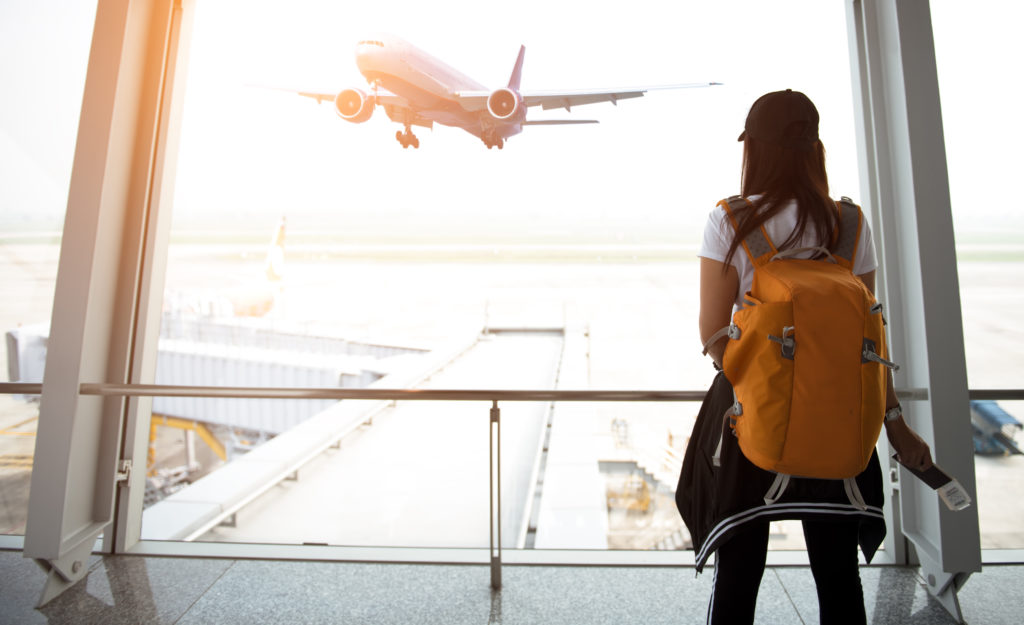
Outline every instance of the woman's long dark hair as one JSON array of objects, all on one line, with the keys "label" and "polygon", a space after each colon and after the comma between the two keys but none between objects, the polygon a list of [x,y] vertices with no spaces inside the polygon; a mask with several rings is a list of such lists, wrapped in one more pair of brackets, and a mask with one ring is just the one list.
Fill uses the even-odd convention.
[{"label": "woman's long dark hair", "polygon": [[724,264],[729,264],[745,237],[781,211],[789,200],[796,200],[798,213],[796,227],[790,236],[783,242],[772,241],[779,250],[792,247],[810,227],[821,247],[829,247],[838,219],[836,207],[830,197],[825,164],[825,150],[820,140],[806,149],[783,147],[756,141],[747,135],[744,142],[744,153],[741,183],[741,192],[744,197],[761,194],[757,200],[752,201],[754,207],[740,210],[736,214],[738,227],[728,250]]}]

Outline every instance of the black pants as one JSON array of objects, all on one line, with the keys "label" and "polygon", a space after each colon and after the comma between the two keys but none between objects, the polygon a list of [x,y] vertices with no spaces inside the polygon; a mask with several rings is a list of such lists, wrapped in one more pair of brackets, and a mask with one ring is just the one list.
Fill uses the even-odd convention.
[{"label": "black pants", "polygon": [[[858,526],[856,521],[805,521],[803,528],[811,568],[816,584],[820,610],[820,624],[825,625],[867,623],[858,566],[857,551]],[[711,625],[753,623],[757,596],[766,560],[769,531],[769,523],[752,523],[732,537],[717,550],[714,577],[714,586],[709,607],[708,621]]]}]

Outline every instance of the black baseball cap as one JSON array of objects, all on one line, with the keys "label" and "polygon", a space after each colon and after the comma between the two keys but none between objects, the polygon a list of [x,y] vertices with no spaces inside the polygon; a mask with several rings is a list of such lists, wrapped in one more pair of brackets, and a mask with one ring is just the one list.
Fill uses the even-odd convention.
[{"label": "black baseball cap", "polygon": [[807,148],[813,145],[818,139],[819,114],[811,100],[803,93],[787,89],[765,94],[753,103],[746,119],[744,131],[740,135],[737,141],[743,141],[748,136],[758,141],[783,147],[800,148]]}]

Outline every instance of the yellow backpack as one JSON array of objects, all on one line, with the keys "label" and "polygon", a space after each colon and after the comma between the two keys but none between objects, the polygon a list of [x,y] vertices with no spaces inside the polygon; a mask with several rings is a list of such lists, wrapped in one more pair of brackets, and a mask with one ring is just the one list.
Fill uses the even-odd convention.
[{"label": "yellow backpack", "polygon": [[[791,476],[846,480],[849,499],[863,508],[863,501],[852,478],[865,469],[876,444],[884,419],[887,367],[898,368],[887,359],[883,310],[868,288],[852,272],[863,216],[860,208],[844,197],[838,204],[839,220],[831,251],[818,247],[822,261],[791,258],[809,248],[778,251],[763,226],[746,237],[742,244],[754,267],[753,281],[742,308],[734,314],[732,323],[710,339],[704,349],[725,334],[730,338],[723,356],[723,370],[734,389],[736,402],[726,414],[746,458],[759,467],[779,474],[765,499],[770,504],[780,497]],[[734,211],[751,203],[736,195],[721,202],[735,229],[739,226]]]}]

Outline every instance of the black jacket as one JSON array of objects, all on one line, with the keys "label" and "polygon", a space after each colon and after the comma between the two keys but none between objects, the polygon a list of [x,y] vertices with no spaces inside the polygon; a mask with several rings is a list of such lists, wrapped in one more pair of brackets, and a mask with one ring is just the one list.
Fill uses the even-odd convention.
[{"label": "black jacket", "polygon": [[[677,507],[690,533],[696,555],[697,572],[701,571],[709,556],[747,522],[792,519],[859,519],[859,543],[867,562],[871,561],[886,532],[882,507],[883,497],[880,464],[876,453],[872,455],[867,468],[855,479],[868,509],[861,510],[850,503],[842,481],[793,477],[781,498],[773,504],[765,504],[764,497],[775,479],[775,474],[757,467],[744,457],[734,436],[722,417],[734,401],[732,386],[723,374],[719,373],[705,397],[688,444],[676,493]],[[720,467],[713,466],[712,458],[721,438],[722,443]]]}]

